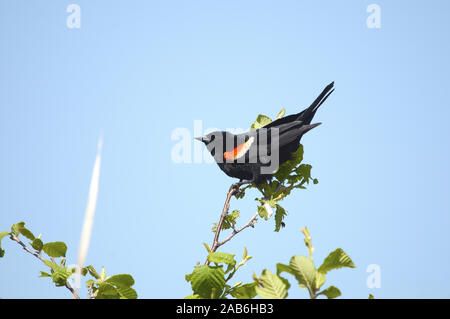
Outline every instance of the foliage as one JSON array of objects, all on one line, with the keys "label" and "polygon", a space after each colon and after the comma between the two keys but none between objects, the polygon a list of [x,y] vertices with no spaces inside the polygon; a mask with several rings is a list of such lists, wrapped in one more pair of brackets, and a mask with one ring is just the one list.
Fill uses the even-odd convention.
[{"label": "foliage", "polygon": [[354,264],[348,255],[340,248],[336,249],[327,256],[320,267],[316,267],[313,261],[313,253],[314,249],[308,229],[304,227],[302,231],[305,237],[304,241],[310,256],[296,255],[292,256],[288,264],[278,263],[276,267],[276,274],[265,268],[259,277],[254,273],[253,281],[245,284],[239,282],[231,286],[230,281],[240,267],[253,257],[247,255],[247,249],[245,249],[240,263],[236,265],[235,255],[221,252],[211,252],[207,244],[208,255],[207,260],[215,265],[199,265],[195,267],[193,272],[185,276],[194,293],[186,298],[207,299],[219,299],[233,297],[239,299],[250,299],[258,296],[265,299],[286,299],[291,285],[287,279],[280,275],[286,273],[294,277],[300,288],[307,290],[311,299],[321,296],[331,299],[341,296],[341,292],[336,286],[330,286],[321,290],[326,281],[326,275],[329,271],[345,267],[355,268]]},{"label": "foliage", "polygon": [[[36,238],[33,233],[25,227],[25,222],[20,222],[12,225],[11,231],[4,231],[0,232],[0,243],[3,238],[7,236],[21,245],[28,252],[40,259],[47,267],[46,271],[40,271],[40,277],[46,277],[51,278],[56,287],[66,287],[72,289],[68,280],[76,274],[77,267],[70,267],[66,266],[66,259],[67,245],[60,241],[44,243],[41,238],[41,234]],[[80,270],[80,275],[85,276],[89,275],[93,277],[85,282],[89,292],[89,298],[102,299],[120,298],[123,299],[137,299],[137,292],[131,287],[135,284],[132,276],[128,274],[120,274],[107,277],[103,266],[100,276],[92,265],[88,265]],[[23,236],[29,240],[29,247],[19,237]],[[4,256],[5,252],[0,245],[0,257]]]},{"label": "foliage", "polygon": [[256,296],[254,288],[257,285],[254,283],[244,284],[238,282],[231,286],[230,281],[236,273],[238,269],[246,264],[252,257],[247,254],[247,250],[245,247],[241,260],[238,264],[235,259],[235,255],[221,252],[211,252],[207,244],[204,244],[208,252],[207,261],[215,265],[199,265],[195,267],[192,273],[186,275],[185,280],[191,284],[193,294],[185,298],[191,299],[225,299],[231,296],[240,299],[250,299]]}]

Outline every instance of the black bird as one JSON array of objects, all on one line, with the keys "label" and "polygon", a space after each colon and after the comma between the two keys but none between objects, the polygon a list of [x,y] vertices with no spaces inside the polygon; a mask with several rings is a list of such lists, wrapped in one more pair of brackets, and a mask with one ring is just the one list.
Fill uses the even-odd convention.
[{"label": "black bird", "polygon": [[291,158],[293,153],[299,148],[301,137],[307,132],[322,123],[310,124],[317,110],[334,90],[334,81],[328,85],[310,106],[299,113],[283,117],[259,129],[238,135],[223,131],[218,131],[210,133],[202,137],[196,137],[196,139],[204,143],[218,165],[228,176],[240,179],[240,183],[250,183],[261,184],[271,179],[279,166]]}]

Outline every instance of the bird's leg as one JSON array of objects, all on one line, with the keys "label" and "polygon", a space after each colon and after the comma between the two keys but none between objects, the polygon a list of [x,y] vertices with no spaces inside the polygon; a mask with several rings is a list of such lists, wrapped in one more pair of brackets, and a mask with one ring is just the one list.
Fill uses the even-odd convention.
[{"label": "bird's leg", "polygon": [[253,182],[249,180],[244,180],[240,179],[240,181],[236,183],[232,184],[232,186],[231,187],[235,189],[235,194],[238,195],[240,194],[240,187],[243,185],[247,184],[251,184]]},{"label": "bird's leg", "polygon": [[242,180],[242,179],[238,182],[233,184],[232,187],[234,188],[238,188],[243,185],[247,184],[251,184],[253,182],[250,180]]}]

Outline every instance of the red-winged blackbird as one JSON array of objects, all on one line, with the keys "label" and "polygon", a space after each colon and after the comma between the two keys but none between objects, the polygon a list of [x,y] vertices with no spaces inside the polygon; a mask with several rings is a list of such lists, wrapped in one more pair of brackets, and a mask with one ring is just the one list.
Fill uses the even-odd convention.
[{"label": "red-winged blackbird", "polygon": [[271,179],[281,164],[292,158],[292,155],[299,147],[301,137],[307,132],[322,123],[310,124],[317,110],[333,91],[334,81],[327,86],[311,105],[311,106],[299,113],[283,117],[259,129],[245,133],[236,135],[229,132],[219,131],[213,132],[201,137],[196,138],[204,143],[218,165],[228,176],[240,179],[240,182],[252,182],[256,184],[260,184]]}]

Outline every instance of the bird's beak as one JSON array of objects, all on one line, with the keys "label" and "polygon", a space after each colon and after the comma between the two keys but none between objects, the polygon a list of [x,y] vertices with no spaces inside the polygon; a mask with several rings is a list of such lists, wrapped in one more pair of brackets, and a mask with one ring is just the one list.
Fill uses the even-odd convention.
[{"label": "bird's beak", "polygon": [[199,140],[197,141],[203,142],[203,139],[205,138],[201,137],[196,137],[193,139]]}]

